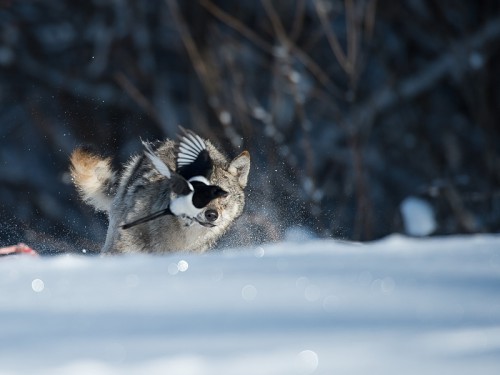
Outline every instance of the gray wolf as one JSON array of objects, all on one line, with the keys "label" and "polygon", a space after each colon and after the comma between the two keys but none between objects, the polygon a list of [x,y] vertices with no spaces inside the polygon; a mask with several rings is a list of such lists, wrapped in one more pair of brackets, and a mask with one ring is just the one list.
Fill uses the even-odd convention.
[{"label": "gray wolf", "polygon": [[[124,224],[167,208],[170,203],[172,193],[169,181],[158,171],[144,154],[133,156],[123,167],[121,171],[114,171],[111,166],[111,158],[103,158],[82,148],[75,149],[70,158],[71,164],[70,169],[72,177],[81,198],[97,210],[107,212],[109,223],[105,242],[101,253],[126,253],[141,252],[162,253],[174,251],[203,252],[212,247],[242,213],[245,201],[244,190],[247,184],[250,167],[250,155],[246,150],[231,161],[208,140],[204,141],[213,164],[209,183],[219,186],[227,192],[227,196],[212,200],[204,209],[214,227],[208,227],[197,224],[187,225],[181,217],[166,215],[128,229],[120,228]],[[175,170],[177,143],[168,138],[156,148],[155,153],[171,170]]]},{"label": "gray wolf", "polygon": [[142,141],[145,148],[144,153],[159,173],[170,181],[171,197],[169,206],[165,209],[121,226],[124,230],[165,215],[172,215],[183,217],[189,226],[195,221],[201,225],[209,227],[213,227],[212,221],[216,220],[218,215],[215,211],[206,211],[205,209],[208,203],[217,198],[225,197],[229,194],[217,185],[211,185],[209,181],[213,168],[213,162],[207,150],[204,141],[196,134],[181,127],[183,135],[178,145],[176,158],[177,166],[177,171],[173,171],[157,156],[149,143]]}]

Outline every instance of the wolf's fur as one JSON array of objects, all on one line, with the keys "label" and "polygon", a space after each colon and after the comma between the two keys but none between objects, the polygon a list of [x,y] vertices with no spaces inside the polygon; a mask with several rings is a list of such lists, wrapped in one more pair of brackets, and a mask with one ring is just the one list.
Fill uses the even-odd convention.
[{"label": "wolf's fur", "polygon": [[[82,199],[97,210],[107,212],[109,219],[109,223],[106,240],[102,252],[109,253],[189,251],[203,252],[212,246],[224,233],[237,217],[241,215],[244,205],[244,189],[247,183],[250,165],[250,156],[246,150],[231,162],[206,139],[207,148],[214,164],[213,171],[210,180],[212,184],[217,185],[229,193],[228,197],[215,199],[207,205],[206,209],[215,209],[219,215],[213,228],[204,227],[196,223],[187,227],[181,218],[169,215],[123,230],[121,225],[165,208],[169,205],[171,193],[168,180],[157,171],[143,154],[131,158],[120,173],[112,171],[109,159],[102,158],[82,149],[76,149],[71,156],[71,174]],[[171,169],[175,171],[175,142],[168,139],[157,148],[156,153]]]}]

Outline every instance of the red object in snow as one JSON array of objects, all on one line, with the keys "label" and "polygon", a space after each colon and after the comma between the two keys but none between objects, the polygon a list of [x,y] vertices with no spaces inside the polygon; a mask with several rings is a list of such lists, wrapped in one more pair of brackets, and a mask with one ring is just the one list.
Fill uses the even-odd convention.
[{"label": "red object in snow", "polygon": [[5,247],[0,248],[0,255],[22,254],[26,254],[34,256],[38,256],[38,253],[27,245],[23,243],[19,243],[19,244],[11,246]]}]

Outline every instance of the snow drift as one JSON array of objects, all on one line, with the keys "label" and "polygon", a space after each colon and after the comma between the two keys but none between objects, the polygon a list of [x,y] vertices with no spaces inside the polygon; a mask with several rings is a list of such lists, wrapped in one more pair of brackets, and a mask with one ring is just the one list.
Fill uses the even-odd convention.
[{"label": "snow drift", "polygon": [[500,366],[500,236],[478,236],[422,239],[410,239],[396,235],[370,244],[354,244],[329,240],[285,243],[199,255],[88,257],[72,255],[33,259],[21,256],[0,258],[0,374],[181,374],[362,374],[373,373],[396,374],[498,374]]}]

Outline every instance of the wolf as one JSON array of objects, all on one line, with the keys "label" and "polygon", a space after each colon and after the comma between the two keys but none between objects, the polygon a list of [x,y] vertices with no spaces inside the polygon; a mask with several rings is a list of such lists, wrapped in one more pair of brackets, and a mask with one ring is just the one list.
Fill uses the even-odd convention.
[{"label": "wolf", "polygon": [[[144,252],[153,253],[166,253],[176,251],[203,252],[211,248],[241,214],[245,203],[245,189],[247,185],[250,168],[250,155],[247,150],[231,160],[206,139],[206,147],[213,163],[212,172],[209,180],[211,184],[219,186],[227,192],[226,196],[212,200],[204,209],[204,215],[207,225],[202,225],[198,222],[191,225],[187,224],[183,218],[171,215],[167,215],[127,229],[121,228],[124,224],[169,207],[172,192],[170,182],[158,172],[149,159],[143,154],[132,156],[119,172],[111,167],[112,158],[104,158],[83,148],[76,148],[70,156],[70,170],[73,181],[82,200],[96,209],[107,214],[109,221],[106,239],[101,251],[103,254]],[[155,153],[172,171],[176,169],[176,142],[171,139],[166,139],[157,146]]]}]

